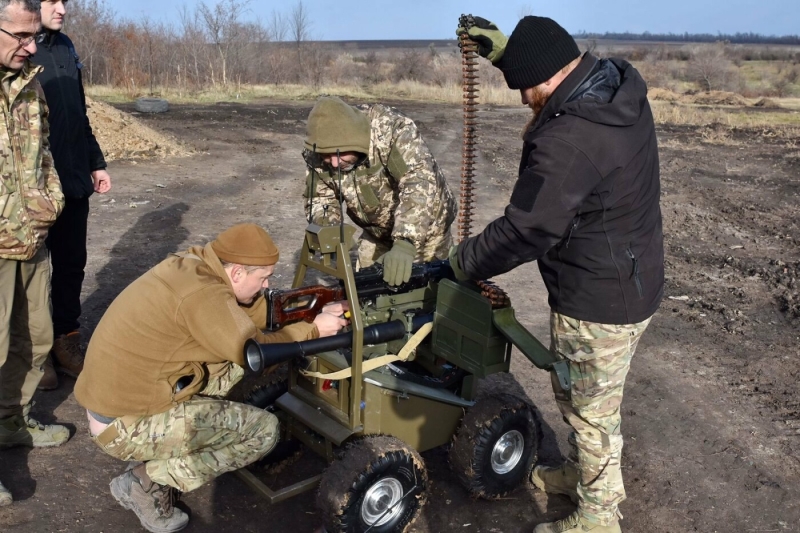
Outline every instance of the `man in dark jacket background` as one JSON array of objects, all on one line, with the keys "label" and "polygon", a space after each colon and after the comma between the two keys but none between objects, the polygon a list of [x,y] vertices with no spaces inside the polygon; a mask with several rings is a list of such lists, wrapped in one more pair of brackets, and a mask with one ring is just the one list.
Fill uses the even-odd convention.
[{"label": "man in dark jacket background", "polygon": [[465,30],[479,45],[479,52],[503,72],[509,88],[520,90],[522,101],[535,113],[525,131],[519,176],[504,215],[451,251],[451,262],[459,278],[484,279],[536,260],[548,291],[551,310],[551,350],[569,362],[571,389],[564,392],[553,375],[553,386],[559,409],[571,427],[569,459],[559,467],[536,466],[531,481],[543,491],[568,495],[578,504],[577,512],[557,522],[537,525],[535,533],[620,532],[618,505],[625,497],[620,465],[622,444],[620,409],[625,379],[638,341],[661,302],[664,284],[662,221],[659,204],[660,182],[655,129],[644,80],[628,62],[616,59],[599,59],[589,54],[581,54],[573,38],[552,19],[529,16],[522,19],[508,39],[489,21],[476,17],[474,26]]},{"label": "man in dark jacket background", "polygon": [[65,208],[50,230],[46,243],[51,255],[52,267],[51,294],[53,311],[54,345],[38,388],[45,390],[54,389],[58,384],[54,366],[62,373],[76,378],[83,367],[83,355],[79,330],[81,309],[80,296],[87,256],[86,242],[89,207],[89,198],[93,192],[104,193],[110,191],[111,183],[102,152],[93,134],[87,115],[81,75],[81,64],[70,39],[61,32],[66,11],[66,0],[41,0],[41,15],[43,31],[37,42],[37,52],[32,58],[32,62],[45,68],[37,77],[44,90],[50,110],[50,146],[66,200]]}]

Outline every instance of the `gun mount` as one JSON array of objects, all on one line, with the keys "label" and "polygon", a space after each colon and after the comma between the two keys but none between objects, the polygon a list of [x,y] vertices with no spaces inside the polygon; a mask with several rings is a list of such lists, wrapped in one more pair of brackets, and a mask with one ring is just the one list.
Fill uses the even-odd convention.
[{"label": "gun mount", "polygon": [[[245,347],[245,361],[253,372],[289,360],[290,368],[286,391],[269,405],[282,419],[282,441],[297,441],[331,461],[337,461],[335,451],[348,442],[365,443],[374,439],[389,439],[402,458],[451,442],[456,434],[457,449],[488,454],[475,472],[474,458],[453,457],[468,490],[489,496],[502,494],[525,480],[540,439],[534,418],[537,414],[527,399],[497,392],[487,399],[477,395],[477,381],[497,372],[508,372],[513,345],[540,368],[554,371],[565,388],[569,385],[567,367],[517,322],[508,298],[497,298],[489,283],[457,282],[446,259],[414,265],[410,282],[394,288],[384,283],[381,264],[354,272],[349,255],[354,230],[350,226],[324,227],[311,224],[307,229],[292,289],[269,291],[268,322],[273,329],[300,320],[312,320],[325,304],[347,298],[351,323],[349,330],[331,337],[291,343],[265,344],[249,341]],[[402,530],[403,521],[417,512],[396,514],[398,508],[418,505],[419,500],[409,497],[424,489],[424,468],[418,485],[395,487],[385,476],[376,478],[370,487],[380,486],[391,493],[389,503],[369,502],[371,492],[366,487],[364,499],[348,505],[360,507],[360,525],[354,531],[366,531],[382,524],[381,531]],[[239,476],[273,503],[315,487],[321,478],[320,497],[342,491],[340,474],[324,474],[274,492],[249,472],[240,469]],[[471,440],[479,436],[458,429],[466,412],[470,417],[502,416],[509,425],[485,425],[497,434],[480,437],[495,442],[488,450]],[[301,286],[309,268],[337,279],[330,285]],[[336,525],[342,509],[326,517],[327,531],[344,531]],[[383,511],[366,512],[370,504]],[[325,509],[330,502],[319,501]],[[482,427],[487,421],[476,421]]]}]

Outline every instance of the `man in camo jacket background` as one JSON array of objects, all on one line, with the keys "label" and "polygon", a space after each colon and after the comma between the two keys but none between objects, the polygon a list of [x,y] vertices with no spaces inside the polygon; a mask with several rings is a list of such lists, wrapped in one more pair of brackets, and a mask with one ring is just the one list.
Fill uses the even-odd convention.
[{"label": "man in camo jacket background", "polygon": [[[52,346],[53,334],[49,306],[49,270],[48,253],[44,243],[50,227],[64,207],[64,199],[49,147],[48,109],[42,89],[35,77],[42,67],[32,66],[29,57],[36,52],[35,36],[40,27],[39,0],[0,0],[0,62],[1,98],[4,128],[0,128],[0,449],[16,446],[49,447],[61,445],[69,439],[69,431],[61,425],[43,425],[30,417],[31,399],[43,374],[42,367]],[[11,493],[0,484],[0,506],[12,503]]]},{"label": "man in camo jacket background", "polygon": [[412,263],[446,258],[452,242],[450,228],[456,216],[456,205],[443,174],[413,121],[396,109],[380,104],[350,106],[336,97],[321,97],[309,114],[304,156],[308,166],[306,196],[306,209],[310,222],[334,224],[341,222],[340,192],[346,205],[347,214],[353,222],[363,229],[358,251],[359,267],[366,267],[377,261],[384,264],[384,280],[395,286],[409,280]]}]

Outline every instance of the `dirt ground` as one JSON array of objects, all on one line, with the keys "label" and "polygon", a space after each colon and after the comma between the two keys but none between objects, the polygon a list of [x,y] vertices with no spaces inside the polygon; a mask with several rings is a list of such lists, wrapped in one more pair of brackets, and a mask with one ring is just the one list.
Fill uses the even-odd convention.
[{"label": "dirt ground", "polygon": [[[639,346],[631,369],[623,407],[624,469],[628,499],[621,507],[623,530],[633,532],[800,532],[800,362],[800,254],[799,247],[800,140],[769,131],[718,132],[713,128],[663,127],[659,128],[668,281],[665,300]],[[304,182],[301,141],[311,103],[258,102],[253,104],[175,105],[165,115],[139,116],[145,123],[180,140],[196,152],[188,157],[113,162],[111,194],[92,197],[87,277],[84,287],[84,329],[87,337],[112,299],[128,284],[171,251],[207,241],[233,222],[254,221],[267,227],[284,253],[273,286],[288,287],[305,226],[300,197]],[[0,530],[8,532],[140,532],[135,515],[122,509],[109,494],[108,484],[125,466],[101,453],[88,438],[86,417],[72,395],[74,381],[64,377],[58,391],[37,394],[35,412],[42,420],[67,422],[74,434],[69,444],[54,450],[10,450],[0,453],[0,478],[14,493],[16,504],[0,511]],[[428,502],[414,529],[419,532],[528,532],[539,523],[571,513],[570,500],[523,487],[500,501],[471,501],[449,470],[445,449],[423,453],[431,482]],[[181,499],[193,518],[187,532],[312,532],[321,524],[312,494],[269,506],[233,475],[228,474]],[[488,109],[482,112],[477,229],[501,213],[513,187],[526,109]],[[459,108],[447,105],[396,103],[419,124],[453,188],[458,187],[461,135]],[[542,460],[554,463],[566,448],[567,431],[552,400],[548,376],[515,355],[512,375],[542,412],[544,437]],[[547,337],[546,294],[533,264],[495,279],[509,292],[520,320],[541,338]],[[266,480],[285,485],[296,471],[319,466],[308,453],[293,467]]]}]

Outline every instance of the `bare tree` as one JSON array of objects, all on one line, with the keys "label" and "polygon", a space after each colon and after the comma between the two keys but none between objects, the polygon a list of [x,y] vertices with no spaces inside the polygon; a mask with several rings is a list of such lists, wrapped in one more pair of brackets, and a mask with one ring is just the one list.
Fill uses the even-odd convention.
[{"label": "bare tree", "polygon": [[241,45],[244,35],[243,28],[239,20],[250,0],[218,0],[217,4],[212,7],[203,2],[199,3],[198,10],[200,18],[204,25],[208,37],[215,47],[219,56],[221,69],[221,80],[223,85],[228,85],[228,63],[234,46]]},{"label": "bare tree", "polygon": [[92,85],[95,80],[95,70],[102,71],[102,66],[96,69],[96,59],[102,62],[105,55],[101,52],[113,25],[114,13],[107,7],[104,0],[77,0],[69,5],[69,15],[66,19],[66,25],[65,30],[75,42],[77,50],[85,67],[84,79],[87,84]]},{"label": "bare tree", "polygon": [[281,42],[286,40],[287,32],[287,21],[285,16],[281,13],[273,10],[267,24],[267,28],[271,41],[276,42]]},{"label": "bare tree", "polygon": [[713,45],[699,46],[694,47],[691,51],[691,55],[688,64],[688,72],[691,79],[700,85],[703,90],[708,91],[721,89],[727,81],[731,63],[726,57],[725,52],[725,42],[718,42]]},{"label": "bare tree", "polygon": [[184,87],[188,85],[190,76],[196,86],[200,86],[203,81],[204,66],[206,62],[205,56],[207,51],[206,43],[197,11],[190,12],[185,5],[180,9],[180,28],[181,34],[178,40],[181,54],[181,58],[177,66],[179,74],[178,81],[180,86],[182,73]]},{"label": "bare tree", "polygon": [[308,13],[302,1],[303,0],[299,0],[293,7],[289,15],[289,28],[292,39],[296,44],[299,47],[301,43],[307,40],[310,32],[311,25]]}]

